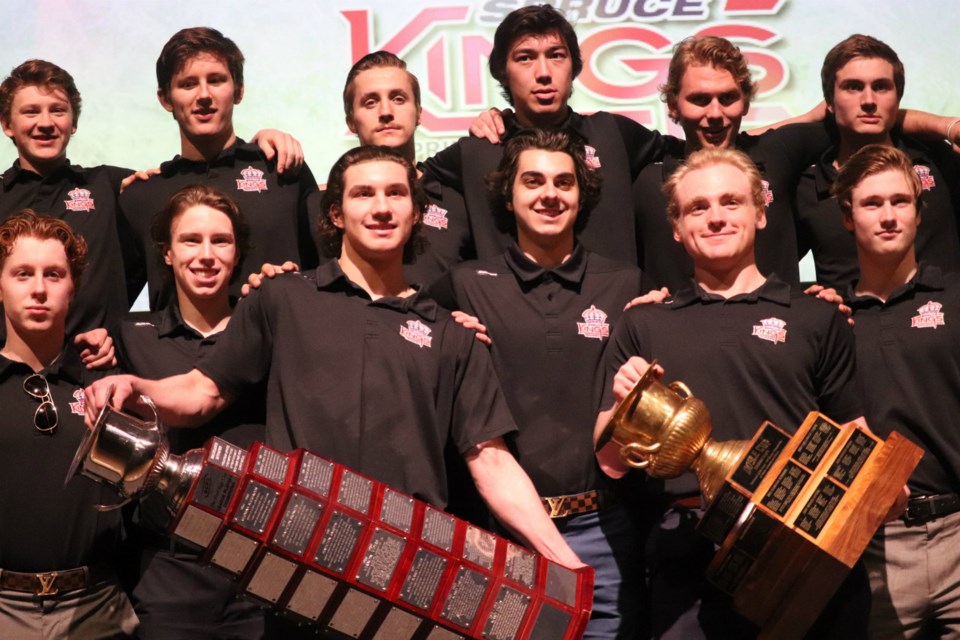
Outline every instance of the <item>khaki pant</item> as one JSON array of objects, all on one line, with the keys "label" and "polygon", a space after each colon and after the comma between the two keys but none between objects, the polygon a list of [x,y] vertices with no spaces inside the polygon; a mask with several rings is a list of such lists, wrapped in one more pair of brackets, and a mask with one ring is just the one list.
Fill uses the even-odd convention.
[{"label": "khaki pant", "polygon": [[7,640],[96,640],[132,638],[138,623],[126,594],[116,584],[106,583],[93,589],[76,591],[52,597],[41,598],[31,594],[13,591],[0,590],[0,638]]}]

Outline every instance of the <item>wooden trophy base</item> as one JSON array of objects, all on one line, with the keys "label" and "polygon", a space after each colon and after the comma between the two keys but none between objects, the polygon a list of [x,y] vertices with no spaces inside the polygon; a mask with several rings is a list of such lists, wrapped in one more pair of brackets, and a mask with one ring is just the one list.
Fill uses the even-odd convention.
[{"label": "wooden trophy base", "polygon": [[710,582],[731,597],[735,610],[762,629],[759,637],[778,638],[801,637],[819,616],[884,520],[922,456],[922,450],[895,432],[884,441],[859,425],[843,428],[818,412],[811,412],[793,437],[770,422],[764,423],[709,505],[699,531],[720,547],[706,572]]}]

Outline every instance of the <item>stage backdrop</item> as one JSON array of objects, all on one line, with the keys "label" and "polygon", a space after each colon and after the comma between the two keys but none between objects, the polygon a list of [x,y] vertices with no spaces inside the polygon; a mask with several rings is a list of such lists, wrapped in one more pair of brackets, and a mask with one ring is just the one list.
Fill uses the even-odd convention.
[{"label": "stage backdrop", "polygon": [[[269,2],[246,0],[17,0],[7,3],[0,31],[2,73],[29,58],[48,59],[71,71],[83,96],[83,113],[70,149],[70,160],[83,165],[110,164],[136,168],[151,167],[179,152],[177,125],[156,101],[155,61],[165,41],[181,27],[211,25],[235,40],[246,56],[244,100],[234,113],[239,135],[248,138],[259,128],[272,127],[290,131],[301,141],[316,178],[324,183],[330,164],[356,141],[344,126],[341,96],[343,79],[352,62],[372,50],[387,49],[402,56],[422,82],[424,113],[417,139],[418,160],[428,157],[460,136],[479,110],[506,104],[485,68],[495,28],[506,13],[529,2],[522,0],[468,0],[443,4],[429,0],[276,0]],[[960,113],[958,0],[883,0],[871,3],[830,0],[562,0],[552,2],[575,23],[586,65],[576,83],[572,104],[579,111],[607,110],[624,113],[651,127],[674,132],[657,92],[674,44],[686,36],[705,33],[719,34],[738,43],[748,55],[761,90],[750,111],[745,128],[805,111],[821,99],[819,71],[824,55],[833,44],[854,32],[873,34],[896,49],[908,70],[904,105],[949,114]],[[7,166],[17,157],[12,143],[0,144],[0,165]]]}]

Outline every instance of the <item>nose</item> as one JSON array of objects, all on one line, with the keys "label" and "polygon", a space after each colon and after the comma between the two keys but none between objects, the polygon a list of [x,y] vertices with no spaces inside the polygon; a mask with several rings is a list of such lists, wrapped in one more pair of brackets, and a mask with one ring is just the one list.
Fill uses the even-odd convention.
[{"label": "nose", "polygon": [[896,213],[891,203],[887,202],[883,206],[880,212],[879,217],[881,224],[885,226],[888,226],[896,222]]},{"label": "nose", "polygon": [[36,299],[43,300],[46,296],[46,283],[43,272],[40,272],[33,276],[32,289],[32,296]]},{"label": "nose", "polygon": [[38,126],[42,128],[49,128],[53,127],[53,118],[48,110],[42,110],[39,115],[38,122]]},{"label": "nose", "polygon": [[867,105],[871,105],[875,104],[876,100],[876,95],[872,89],[872,88],[868,86],[864,90],[861,95],[861,103]]},{"label": "nose", "polygon": [[551,75],[547,60],[545,56],[539,56],[536,60],[534,70],[537,78],[541,80],[549,81]]},{"label": "nose", "polygon": [[715,205],[710,207],[707,213],[707,222],[711,229],[716,230],[721,228],[726,225],[726,220],[723,207]]},{"label": "nose", "polygon": [[710,103],[707,107],[706,112],[707,118],[712,119],[718,119],[722,118],[722,111],[718,100],[714,99]]},{"label": "nose", "polygon": [[381,216],[389,213],[389,201],[386,194],[382,191],[375,194],[373,200],[373,211],[375,215]]},{"label": "nose", "polygon": [[385,100],[380,102],[380,112],[379,117],[381,121],[390,122],[393,118],[393,108],[392,104],[390,100]]},{"label": "nose", "polygon": [[208,240],[201,243],[200,250],[200,254],[199,256],[201,260],[212,260],[214,255],[212,243]]},{"label": "nose", "polygon": [[201,80],[198,85],[198,99],[203,100],[211,100],[211,95],[210,88],[206,81]]}]

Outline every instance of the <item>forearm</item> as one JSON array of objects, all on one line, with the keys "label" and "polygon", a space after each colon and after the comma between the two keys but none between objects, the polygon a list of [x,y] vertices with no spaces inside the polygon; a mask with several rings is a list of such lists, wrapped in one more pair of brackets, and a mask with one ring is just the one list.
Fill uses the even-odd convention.
[{"label": "forearm", "polygon": [[86,409],[88,424],[92,425],[100,411],[109,402],[114,409],[128,408],[143,413],[143,407],[140,403],[140,395],[149,397],[156,408],[159,419],[166,425],[174,427],[193,427],[204,423],[225,406],[226,400],[212,381],[197,370],[188,373],[157,380],[149,380],[130,375],[109,376],[98,381],[86,389]]},{"label": "forearm", "polygon": [[960,141],[960,118],[936,115],[931,113],[910,109],[901,109],[900,113],[902,130],[905,134],[932,139],[946,139],[956,146]]},{"label": "forearm", "polygon": [[[629,467],[624,463],[620,455],[619,446],[612,441],[608,441],[596,454],[598,464],[603,472],[611,478],[618,479],[622,477],[629,471]],[[594,431],[594,443],[597,443],[602,433],[615,411],[615,407],[599,413]]]},{"label": "forearm", "polygon": [[531,481],[500,438],[477,446],[467,456],[467,463],[478,490],[499,522],[525,543],[549,559],[569,567],[578,567],[583,565],[549,518]]}]

